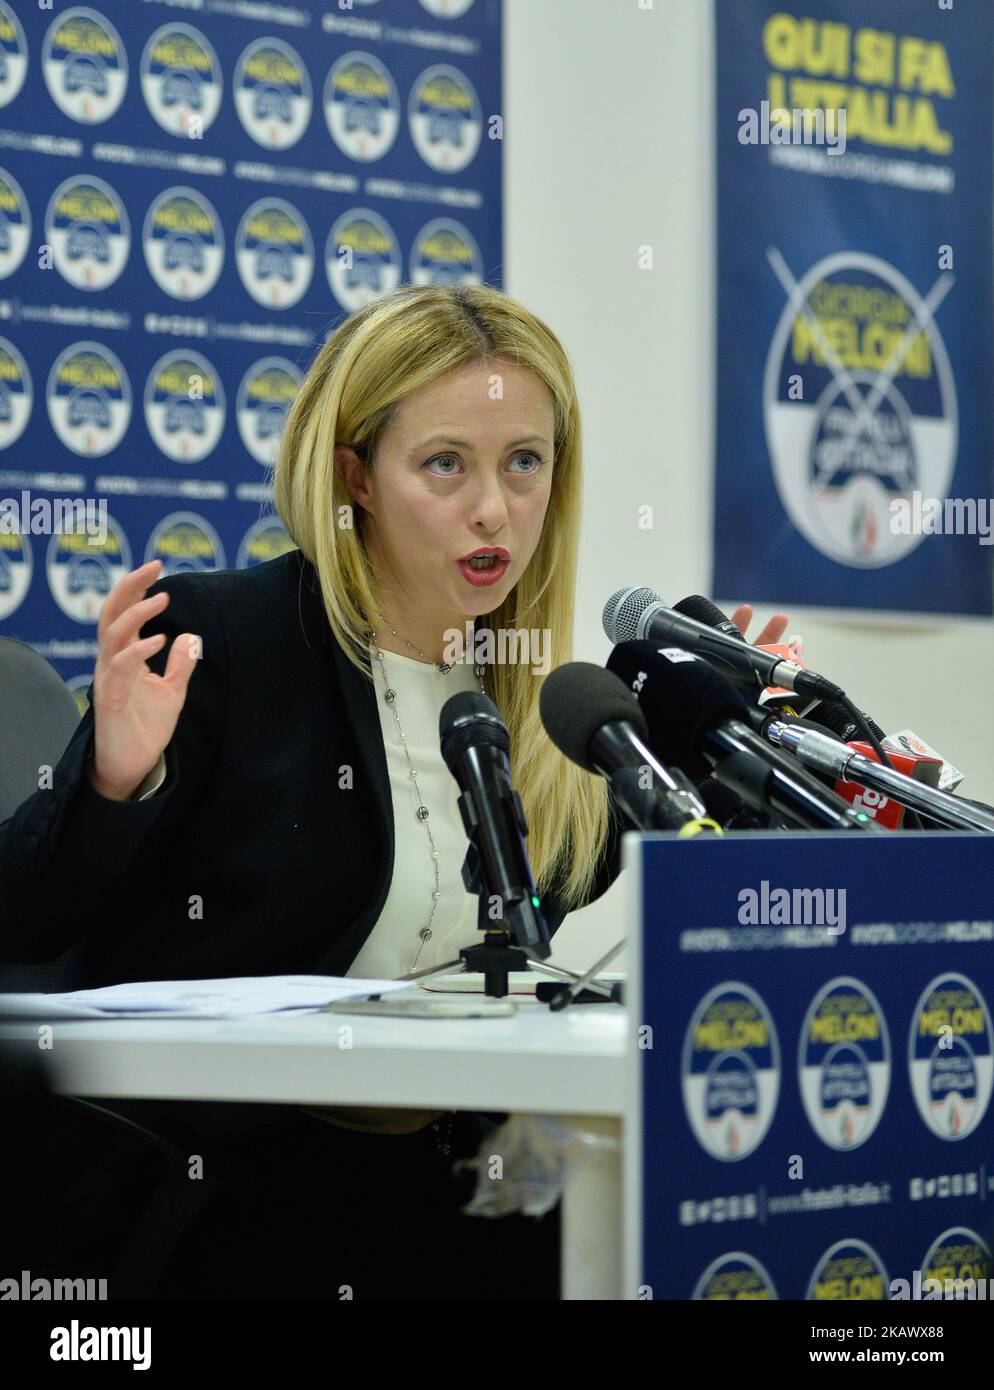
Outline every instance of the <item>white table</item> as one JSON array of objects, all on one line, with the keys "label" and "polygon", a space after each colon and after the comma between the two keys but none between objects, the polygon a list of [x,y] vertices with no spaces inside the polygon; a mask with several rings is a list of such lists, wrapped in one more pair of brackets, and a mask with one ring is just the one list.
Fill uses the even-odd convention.
[{"label": "white table", "polygon": [[[566,1116],[573,1131],[600,1132],[607,1145],[568,1145],[562,1215],[562,1297],[568,1300],[621,1297],[622,1185],[621,1140],[629,1099],[631,1065],[626,1065],[628,1026],[626,1010],[617,1005],[574,1005],[559,1014],[525,996],[515,996],[520,1008],[514,1017],[491,1019],[407,1019],[328,1013],[218,1021],[170,1020],[52,1021],[51,1080],[57,1092],[79,1096],[488,1110]],[[39,1047],[39,1022],[0,1024],[0,1037]]]}]

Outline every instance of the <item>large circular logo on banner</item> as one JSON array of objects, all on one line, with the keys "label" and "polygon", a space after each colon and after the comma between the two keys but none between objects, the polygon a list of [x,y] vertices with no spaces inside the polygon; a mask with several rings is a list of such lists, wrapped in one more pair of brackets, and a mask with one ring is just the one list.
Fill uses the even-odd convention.
[{"label": "large circular logo on banner", "polygon": [[824,1142],[836,1150],[853,1149],[867,1141],[879,1122],[889,1093],[891,1070],[888,1032],[882,1009],[869,988],[852,977],[838,977],[824,986],[811,1003],[802,1026],[799,1053],[799,1081],[804,1108],[813,1129]]},{"label": "large circular logo on banner", "polygon": [[176,512],[163,518],[152,532],[146,547],[143,564],[157,558],[163,561],[160,579],[178,573],[211,571],[225,567],[224,551],[216,531],[202,516],[189,512]]},{"label": "large circular logo on banner", "polygon": [[692,1300],[718,1301],[775,1300],[777,1295],[771,1276],[760,1262],[750,1255],[740,1251],[734,1251],[719,1257],[702,1273],[691,1295]]},{"label": "large circular logo on banner", "polygon": [[236,235],[236,262],[244,287],[254,300],[265,307],[284,309],[296,304],[310,284],[314,266],[314,249],[309,226],[300,212],[288,202],[272,197],[259,200],[250,207],[241,220]]},{"label": "large circular logo on banner", "polygon": [[255,41],[246,48],[237,64],[233,83],[235,107],[244,128],[259,145],[269,149],[286,149],[298,142],[309,124],[312,110],[312,89],[307,69],[297,52],[287,44],[275,38],[264,38]]},{"label": "large circular logo on banner", "polygon": [[931,290],[926,300],[904,276],[882,258],[847,251],[819,260],[790,292],[774,334],[766,364],[763,393],[766,439],[779,497],[793,525],[820,554],[852,568],[876,568],[896,563],[920,545],[923,535],[905,535],[893,528],[891,502],[919,493],[927,497],[945,498],[953,475],[958,444],[958,411],[954,379],[944,341],[935,322]]},{"label": "large circular logo on banner", "polygon": [[482,115],[476,91],[466,76],[454,67],[440,63],[423,71],[414,81],[408,102],[408,121],[413,142],[422,159],[432,168],[441,172],[454,173],[463,170],[476,156],[482,133]]},{"label": "large circular logo on banner", "polygon": [[170,134],[198,139],[208,130],[216,118],[222,100],[222,77],[220,64],[212,46],[200,31],[184,23],[168,23],[155,31],[146,43],[141,62],[141,86],[147,106],[157,123]]},{"label": "large circular logo on banner", "polygon": [[31,232],[31,218],[29,205],[19,184],[7,170],[0,168],[0,279],[5,278],[17,270],[24,258],[29,244]]},{"label": "large circular logo on banner", "polygon": [[243,443],[253,459],[261,465],[271,468],[276,463],[287,413],[304,377],[300,369],[286,358],[267,357],[253,364],[242,379],[236,400],[236,414],[239,432]]},{"label": "large circular logo on banner", "polygon": [[478,245],[472,235],[461,223],[449,218],[437,218],[424,225],[415,238],[410,257],[410,283],[417,285],[439,285],[481,283],[483,279],[482,257]]},{"label": "large circular logo on banner", "polygon": [[189,349],[184,348],[170,351],[158,360],[149,373],[144,394],[144,408],[147,427],[152,438],[161,451],[176,463],[196,463],[208,456],[216,447],[223,433],[226,411],[224,390],[216,370],[205,357]]},{"label": "large circular logo on banner", "polygon": [[880,1257],[872,1247],[859,1239],[844,1239],[831,1246],[821,1258],[812,1274],[806,1296],[809,1301],[836,1300],[885,1301],[889,1298],[890,1284],[886,1269]]},{"label": "large circular logo on banner", "polygon": [[277,517],[263,517],[250,526],[240,544],[236,561],[236,568],[252,568],[275,559],[296,547]]},{"label": "large circular logo on banner", "polygon": [[367,208],[346,211],[332,226],[325,248],[325,266],[331,290],[341,306],[350,312],[392,291],[399,285],[402,271],[400,247],[392,228],[380,214]]},{"label": "large circular logo on banner", "polygon": [[31,416],[34,396],[31,374],[26,361],[16,347],[6,338],[0,337],[0,450],[7,448],[19,439]]},{"label": "large circular logo on banner", "polygon": [[213,205],[199,191],[186,187],[173,187],[160,194],[148,209],[143,228],[143,249],[149,270],[159,287],[173,298],[190,301],[200,298],[214,287],[222,269],[224,258],[224,237],[221,221]]},{"label": "large circular logo on banner", "polygon": [[31,584],[33,568],[33,556],[28,536],[4,525],[0,519],[0,621],[7,619],[16,611],[26,596]]},{"label": "large circular logo on banner", "polygon": [[466,13],[476,0],[420,0],[421,5],[431,14],[440,18],[457,18]]},{"label": "large circular logo on banner", "polygon": [[46,566],[50,590],[58,606],[73,620],[82,623],[97,623],[105,598],[114,586],[131,568],[131,551],[123,528],[108,515],[105,536],[101,539],[80,531],[53,534],[48,547]]},{"label": "large circular logo on banner", "polygon": [[[972,1280],[983,1290],[989,1289],[991,1281],[994,1277],[994,1266],[988,1243],[974,1231],[965,1227],[952,1227],[942,1232],[933,1242],[920,1265],[923,1289],[926,1280],[937,1280],[942,1286],[941,1294],[955,1297],[956,1288],[946,1289],[947,1283],[956,1284]],[[981,1297],[981,1293],[974,1291],[974,1297]],[[933,1287],[928,1292],[941,1292]]]},{"label": "large circular logo on banner", "polygon": [[749,986],[734,981],[715,986],[702,1000],[691,1019],[684,1041],[682,1060],[682,1089],[686,1116],[697,1141],[711,1155],[725,1161],[737,1161],[751,1154],[765,1138],[776,1107],[780,1080],[779,1046],[773,1019],[763,1000]]},{"label": "large circular logo on banner", "polygon": [[962,974],[949,973],[936,977],[922,992],[912,1015],[909,1043],[910,1084],[920,1115],[933,1133],[948,1141],[962,1140],[977,1127],[988,1110],[994,1079],[994,1042],[990,1013],[985,999],[975,984]]},{"label": "large circular logo on banner", "polygon": [[64,180],[52,195],[46,212],[45,233],[56,269],[75,288],[94,292],[108,288],[117,280],[128,259],[131,243],[130,223],[123,202],[107,182],[90,175],[77,175]]},{"label": "large circular logo on banner", "polygon": [[330,134],[340,150],[354,160],[368,162],[381,158],[394,143],[400,120],[400,101],[394,81],[386,66],[372,54],[365,52],[350,52],[338,59],[328,73],[324,91],[324,112]]},{"label": "large circular logo on banner", "polygon": [[98,342],[85,341],[68,346],[55,360],[49,374],[46,395],[49,418],[56,435],[66,447],[83,457],[94,458],[107,454],[120,443],[130,423],[132,404],[131,387],[125,368],[113,352]]},{"label": "large circular logo on banner", "polygon": [[18,18],[6,0],[0,0],[0,108],[5,107],[14,100],[22,88],[27,73],[27,46],[24,31]]},{"label": "large circular logo on banner", "polygon": [[116,29],[102,14],[85,7],[73,7],[52,22],[46,34],[42,51],[42,72],[49,92],[58,107],[72,119],[80,123],[95,124],[105,121],[117,111],[125,94],[128,80],[128,65],[125,47]]}]

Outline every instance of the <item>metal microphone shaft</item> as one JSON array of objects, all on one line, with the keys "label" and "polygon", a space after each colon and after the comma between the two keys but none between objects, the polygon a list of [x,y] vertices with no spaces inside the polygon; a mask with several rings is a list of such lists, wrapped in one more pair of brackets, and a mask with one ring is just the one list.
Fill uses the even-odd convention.
[{"label": "metal microphone shaft", "polygon": [[830,737],[810,730],[772,720],[767,729],[768,738],[777,746],[790,749],[802,764],[841,780],[861,784],[885,793],[899,802],[951,828],[994,833],[994,814],[958,797],[915,781],[901,773],[874,761]]}]

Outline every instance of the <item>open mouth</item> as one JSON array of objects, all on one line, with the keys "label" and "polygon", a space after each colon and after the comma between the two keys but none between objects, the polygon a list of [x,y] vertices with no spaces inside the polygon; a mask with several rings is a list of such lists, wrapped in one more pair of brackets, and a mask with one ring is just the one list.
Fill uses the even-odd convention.
[{"label": "open mouth", "polygon": [[490,585],[498,582],[506,572],[510,562],[510,555],[492,552],[461,559],[457,563],[465,579],[473,585]]}]

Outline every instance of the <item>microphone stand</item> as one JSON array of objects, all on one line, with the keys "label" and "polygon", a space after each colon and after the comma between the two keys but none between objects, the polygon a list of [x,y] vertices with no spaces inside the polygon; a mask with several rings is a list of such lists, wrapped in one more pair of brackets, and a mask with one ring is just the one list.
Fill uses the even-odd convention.
[{"label": "microphone stand", "polygon": [[524,932],[526,938],[536,939],[543,944],[548,955],[548,932],[538,907],[530,898],[511,905],[506,917],[490,918],[488,904],[490,895],[483,874],[483,862],[475,843],[470,840],[461,871],[466,891],[478,895],[478,929],[484,933],[483,943],[462,949],[456,959],[403,975],[398,979],[414,981],[449,973],[482,972],[484,979],[484,994],[500,1000],[508,994],[508,977],[511,971],[526,971],[534,953],[540,951],[541,946],[519,947],[515,920],[524,916],[531,917],[531,929]]},{"label": "microphone stand", "polygon": [[[532,918],[534,928],[526,934],[535,937],[534,925],[540,928],[538,940],[547,944],[548,934],[540,909],[529,899],[512,905],[507,919],[490,917],[488,907],[489,896],[482,872],[482,858],[471,840],[462,867],[462,878],[467,891],[478,896],[478,929],[484,933],[483,943],[461,949],[457,958],[397,977],[405,981],[416,981],[452,973],[483,973],[485,996],[502,999],[509,993],[508,978],[511,971],[525,971],[530,968],[573,985],[580,981],[585,989],[604,996],[606,1002],[616,998],[616,991],[593,980],[560,967],[552,966],[536,958],[539,947],[520,947],[514,920],[524,913]],[[610,954],[620,948],[621,942]]]}]

